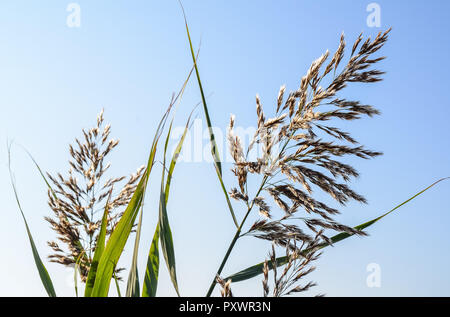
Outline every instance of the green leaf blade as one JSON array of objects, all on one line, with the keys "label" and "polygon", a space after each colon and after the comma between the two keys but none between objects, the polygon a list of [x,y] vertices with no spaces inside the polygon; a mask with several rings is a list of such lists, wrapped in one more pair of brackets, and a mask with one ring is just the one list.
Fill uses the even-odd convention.
[{"label": "green leaf blade", "polygon": [[88,274],[85,288],[85,292],[84,297],[90,297],[94,286],[97,271],[99,262],[105,248],[106,235],[107,227],[108,208],[109,198],[108,202],[104,210],[104,213],[102,219],[100,231],[95,250],[94,255]]},{"label": "green leaf blade", "polygon": [[132,258],[132,262],[127,283],[126,296],[129,297],[139,297],[140,284],[139,281],[137,264],[138,258],[138,252],[141,232],[143,212],[142,208],[141,210],[136,233],[134,249]]},{"label": "green leaf blade", "polygon": [[200,92],[202,101],[203,108],[205,116],[207,123],[210,140],[211,149],[211,153],[214,161],[215,170],[218,177],[221,188],[225,196],[230,213],[231,216],[236,228],[240,228],[233,208],[231,202],[230,198],[223,180],[222,173],[222,166],[215,135],[213,130],[208,108],[201,79],[200,76],[196,57],[194,51],[186,16],[184,9],[180,1],[179,3],[182,9],[185,22],[185,25],[190,51],[194,65],[194,67]]},{"label": "green leaf blade", "polygon": [[148,175],[150,171],[147,169],[140,181],[134,194],[130,202],[112,234],[109,239],[104,251],[100,259],[94,285],[92,292],[92,296],[97,297],[106,297],[108,294],[112,275],[130,234],[143,200],[144,192],[147,182]]},{"label": "green leaf blade", "polygon": [[25,224],[30,243],[32,250],[34,260],[39,273],[40,278],[45,289],[49,297],[56,297],[56,293],[50,276],[47,270],[40,257],[33,239],[29,228],[27,223],[25,219],[25,217],[23,217]]},{"label": "green leaf blade", "polygon": [[36,246],[33,238],[27,221],[20,202],[11,167],[11,146],[9,143],[8,148],[8,164],[10,179],[13,190],[18,207],[25,225],[30,244],[32,250],[33,258],[39,274],[42,283],[49,297],[56,297],[56,294],[53,283],[49,274],[45,266],[42,261]]},{"label": "green leaf blade", "polygon": [[[159,244],[161,238],[161,246],[166,263],[170,274],[171,280],[178,295],[179,295],[178,284],[176,274],[175,255],[172,234],[167,214],[167,206],[171,183],[175,166],[182,149],[183,144],[188,130],[191,114],[188,119],[186,126],[174,152],[167,172],[167,179],[164,188],[163,186],[165,178],[165,169],[163,167],[161,185],[160,209],[158,222],[149,252],[143,290],[143,297],[154,297],[156,294],[159,272]],[[171,131],[172,123],[171,124],[166,139],[164,151],[164,166],[165,168],[165,160]]]},{"label": "green leaf blade", "polygon": [[[371,226],[379,221],[385,217],[411,201],[436,185],[441,182],[450,178],[444,178],[439,180],[434,183],[413,196],[407,200],[398,205],[386,213],[378,217],[367,222],[354,227],[357,230],[363,230]],[[263,262],[247,268],[226,278],[225,280],[231,279],[234,283],[244,281],[250,279],[259,275],[263,273],[264,262]],[[346,233],[339,233],[331,238],[333,244],[342,241],[354,235]],[[285,256],[276,259],[277,265],[279,267],[285,265],[289,259]],[[331,244],[324,243],[320,245],[320,248],[325,248]],[[269,268],[272,269],[274,264],[270,261],[268,261]],[[304,250],[303,253],[309,252],[309,250]]]},{"label": "green leaf blade", "polygon": [[158,127],[158,129],[152,145],[146,169],[129,203],[117,225],[110,237],[103,253],[100,259],[94,285],[91,296],[98,297],[106,297],[108,294],[112,276],[115,268],[124,248],[135,222],[138,213],[142,205],[149,177],[155,160],[156,150],[160,134],[160,130],[164,123],[167,116],[167,112]]},{"label": "green leaf blade", "polygon": [[159,221],[161,236],[161,247],[162,251],[169,273],[172,283],[178,296],[180,296],[179,291],[176,272],[176,264],[174,248],[172,234],[167,214],[166,197],[162,186],[161,190],[160,203],[160,223]]},{"label": "green leaf blade", "polygon": [[159,236],[160,238],[159,222],[156,228],[150,249],[147,264],[146,272],[144,280],[144,284],[143,288],[142,297],[155,297],[156,295],[159,273]]}]

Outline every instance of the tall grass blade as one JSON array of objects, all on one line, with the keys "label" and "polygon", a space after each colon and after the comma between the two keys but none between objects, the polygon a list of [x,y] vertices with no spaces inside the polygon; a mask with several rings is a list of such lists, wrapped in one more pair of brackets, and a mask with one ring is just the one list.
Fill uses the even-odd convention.
[{"label": "tall grass blade", "polygon": [[191,113],[188,119],[186,126],[174,152],[167,172],[167,179],[164,187],[166,158],[168,143],[170,137],[172,124],[170,126],[166,139],[164,151],[164,157],[161,187],[161,192],[164,196],[160,200],[160,213],[158,222],[149,252],[142,296],[145,297],[154,297],[156,294],[159,270],[159,243],[162,234],[161,246],[171,278],[172,282],[177,293],[179,295],[176,273],[175,256],[173,244],[173,240],[167,214],[167,206],[173,172],[182,148],[189,126],[192,113]]},{"label": "tall grass blade", "polygon": [[159,271],[159,241],[160,231],[159,222],[158,222],[151,245],[147,262],[147,265],[142,294],[142,297],[155,297],[156,295],[158,281]]},{"label": "tall grass blade", "polygon": [[117,277],[115,272],[113,270],[113,275],[115,283],[116,289],[118,296],[118,297],[122,297],[118,281]]},{"label": "tall grass blade", "polygon": [[[55,200],[57,200],[58,199],[52,187],[48,181],[42,170],[37,162],[31,154],[30,152],[25,149],[24,149],[34,164],[47,187],[50,192]],[[81,254],[83,258],[82,260],[88,263],[89,261],[88,257],[82,244],[78,241],[77,244],[78,249],[81,250]],[[79,259],[74,258],[75,263]]]},{"label": "tall grass blade", "polygon": [[[142,293],[142,297],[154,297],[156,294],[159,272],[159,253],[160,227],[161,217],[159,216],[158,222],[149,252]],[[168,178],[165,189],[166,193],[165,204],[167,204],[168,198],[168,192],[170,185],[173,170],[175,166],[175,162],[178,157],[180,151],[186,135],[187,129],[185,129],[182,138],[175,151],[177,153],[172,159],[168,174]],[[178,105],[184,93],[185,89],[194,69],[193,67],[192,67],[182,87],[175,98],[173,102],[178,101]],[[162,184],[164,183],[165,163],[166,156],[169,139],[173,123],[172,119],[167,135],[164,148],[164,158],[162,180]],[[178,288],[175,274],[175,280],[174,285],[178,295]],[[167,226],[170,231],[170,227],[167,221]],[[189,123],[192,112],[188,120]],[[171,240],[171,233],[170,238]]]},{"label": "tall grass blade", "polygon": [[96,297],[106,297],[108,294],[112,276],[113,276],[114,268],[118,261],[122,253],[126,243],[134,225],[137,215],[142,205],[149,177],[153,167],[158,143],[167,118],[172,107],[172,102],[159,124],[154,138],[150,152],[146,169],[129,203],[115,229],[112,233],[107,243],[104,251],[100,259],[94,285],[91,296]]},{"label": "tall grass blade", "polygon": [[[412,200],[419,196],[439,183],[450,178],[444,178],[439,180],[434,183],[405,201],[395,207],[388,212],[384,214],[379,217],[362,224],[355,227],[355,229],[360,230],[364,230],[395,211]],[[230,279],[234,282],[238,282],[250,279],[259,275],[263,273],[264,262],[248,268],[230,276],[225,279],[226,280]],[[333,244],[348,238],[353,235],[346,233],[341,233],[331,238]],[[276,263],[278,267],[284,265],[288,262],[288,258],[284,256],[276,259]],[[320,249],[329,246],[330,244],[324,243],[320,245]],[[274,264],[269,260],[269,268],[272,269]],[[309,252],[309,250],[306,250],[302,253],[305,254]]]},{"label": "tall grass blade", "polygon": [[178,296],[180,296],[179,291],[177,280],[176,271],[176,265],[174,248],[172,235],[168,219],[165,198],[164,188],[165,187],[161,186],[160,205],[160,223],[159,221],[160,229],[161,247],[164,258],[173,284],[175,289]]},{"label": "tall grass blade", "polygon": [[[180,296],[179,291],[176,272],[176,264],[173,240],[172,234],[168,218],[167,211],[167,200],[164,183],[165,183],[166,163],[166,157],[169,138],[171,133],[172,123],[171,124],[167,134],[164,151],[163,167],[162,171],[161,188],[160,196],[159,213],[159,221],[160,239],[162,252],[167,266],[172,283],[178,296]],[[168,181],[172,176],[169,171]]]},{"label": "tall grass blade", "polygon": [[184,9],[180,0],[179,2],[182,9],[185,22],[185,25],[191,53],[193,61],[197,79],[199,87],[204,111],[208,127],[209,137],[210,137],[211,151],[214,160],[214,164],[216,171],[222,190],[224,193],[231,216],[237,229],[239,226],[229,196],[223,181],[222,174],[222,167],[215,136],[214,134],[210,117],[203,88],[199,73],[196,56],[195,55],[186,16]]},{"label": "tall grass blade", "polygon": [[77,298],[79,296],[78,291],[78,271],[80,267],[80,262],[82,258],[82,254],[80,254],[80,255],[75,263],[74,268],[74,284],[75,294]]},{"label": "tall grass blade", "polygon": [[90,297],[94,286],[97,271],[100,259],[102,255],[105,248],[106,235],[107,231],[107,220],[109,212],[108,205],[109,207],[109,200],[111,196],[111,191],[110,195],[106,204],[104,212],[102,219],[100,231],[93,258],[88,274],[85,288],[85,292],[84,297]]},{"label": "tall grass blade", "polygon": [[154,144],[151,151],[147,168],[138,185],[125,211],[108,241],[104,251],[100,259],[94,285],[91,296],[98,297],[106,297],[108,294],[109,288],[115,265],[116,265],[120,257],[131,232],[137,216],[142,204],[147,183],[154,161],[156,150],[156,144]]},{"label": "tall grass blade", "polygon": [[8,148],[8,164],[10,179],[13,189],[16,201],[22,217],[24,221],[26,229],[30,243],[34,260],[39,273],[40,278],[45,289],[49,297],[56,297],[56,293],[51,279],[49,274],[41,259],[35,244],[30,230],[25,216],[19,200],[18,194],[14,179],[13,173],[11,167],[11,146],[9,143]]},{"label": "tall grass blade", "polygon": [[177,146],[174,152],[169,166],[167,179],[165,187],[165,191],[164,189],[166,195],[165,200],[167,205],[170,189],[170,187],[173,175],[173,172],[175,168],[177,161],[182,150],[183,145],[189,128],[190,120],[191,122],[192,112],[188,118],[185,128]]},{"label": "tall grass blade", "polygon": [[78,296],[78,278],[77,273],[79,265],[78,263],[79,262],[75,263],[74,272],[74,282],[75,294],[77,298]]},{"label": "tall grass blade", "polygon": [[138,252],[141,232],[142,222],[143,211],[141,207],[141,209],[136,234],[132,262],[128,279],[126,293],[126,297],[140,297],[140,285],[139,281],[137,264],[138,256]]}]

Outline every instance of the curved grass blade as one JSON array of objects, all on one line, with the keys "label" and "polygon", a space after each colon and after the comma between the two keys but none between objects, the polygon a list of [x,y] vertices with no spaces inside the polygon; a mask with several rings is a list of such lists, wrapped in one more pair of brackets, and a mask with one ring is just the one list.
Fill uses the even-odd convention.
[{"label": "curved grass blade", "polygon": [[167,214],[166,203],[166,196],[164,190],[164,188],[161,184],[160,207],[160,219],[159,223],[161,239],[161,246],[163,255],[168,268],[171,279],[175,289],[178,296],[180,296],[178,286],[176,272],[176,265],[174,248],[172,236]]},{"label": "curved grass blade", "polygon": [[173,172],[182,148],[189,126],[192,113],[191,112],[182,135],[173,154],[167,173],[168,175],[164,189],[163,187],[166,169],[165,168],[166,162],[165,158],[167,153],[168,141],[170,137],[172,124],[170,126],[166,139],[164,151],[164,164],[161,186],[161,193],[165,195],[160,200],[160,213],[158,223],[150,249],[148,259],[143,291],[143,297],[152,297],[156,294],[159,269],[159,245],[161,234],[162,236],[161,245],[165,259],[171,278],[172,282],[177,293],[179,295],[177,279],[176,274],[175,255],[173,244],[173,240],[167,214],[167,206]]},{"label": "curved grass blade", "polygon": [[221,187],[226,199],[229,210],[236,228],[240,228],[234,212],[229,196],[223,181],[222,174],[222,167],[215,136],[213,130],[204,92],[198,69],[197,60],[194,51],[186,16],[184,9],[180,0],[179,2],[182,9],[185,22],[185,25],[190,48],[190,50],[193,61],[197,79],[200,91],[203,107],[207,123],[210,140],[212,156],[214,160],[214,164],[216,171]]},{"label": "curved grass blade", "polygon": [[[156,294],[159,270],[159,252],[160,226],[161,217],[159,217],[158,223],[156,228],[150,249],[147,264],[147,266],[142,296],[145,297],[154,297]],[[167,205],[170,188],[171,181],[173,173],[177,160],[182,148],[188,129],[189,119],[187,124],[182,136],[176,148],[169,167],[168,172],[168,176],[164,190],[165,194],[165,204]],[[170,128],[169,133],[166,140],[165,153],[166,154],[168,141],[170,133]],[[164,170],[162,178],[164,183]],[[174,285],[177,290],[177,282]],[[176,281],[176,274],[175,279]],[[168,220],[167,223],[168,226]]]},{"label": "curved grass blade", "polygon": [[40,276],[43,285],[49,297],[56,297],[56,294],[51,278],[40,257],[35,244],[30,230],[24,214],[23,210],[21,206],[16,187],[13,174],[11,167],[11,144],[8,147],[8,164],[10,179],[13,189],[17,205],[21,213],[22,218],[23,218],[28,236],[32,250],[34,260]]},{"label": "curved grass blade", "polygon": [[166,183],[165,190],[164,189],[166,195],[165,200],[167,205],[170,189],[170,187],[173,175],[173,172],[177,163],[180,154],[188,131],[192,115],[192,111],[190,115],[188,118],[185,128],[181,137],[174,152],[169,166],[167,179]]},{"label": "curved grass blade", "polygon": [[160,235],[159,222],[158,223],[154,235],[150,249],[148,258],[146,271],[143,288],[142,297],[155,297],[156,295],[158,281],[159,271],[159,239]]},{"label": "curved grass blade", "polygon": [[[160,239],[162,251],[172,283],[178,296],[180,296],[179,292],[177,279],[176,272],[176,264],[174,247],[172,235],[167,213],[167,199],[164,185],[165,181],[166,165],[166,158],[168,143],[171,134],[172,122],[167,133],[166,140],[164,150],[163,167],[162,171],[161,188],[159,210],[159,220],[158,224],[160,233]],[[171,178],[171,174],[169,174],[167,182]]]},{"label": "curved grass blade", "polygon": [[146,170],[141,178],[135,191],[129,203],[115,229],[110,236],[103,253],[100,259],[94,285],[91,296],[96,297],[107,297],[115,266],[118,262],[135,222],[138,213],[141,208],[149,177],[153,167],[158,143],[163,129],[173,104],[173,99],[171,104],[158,125],[157,130],[152,145],[149,156]]},{"label": "curved grass blade", "polygon": [[[27,149],[23,148],[30,158],[34,164],[45,183],[50,192],[55,200],[58,200],[57,196],[52,187],[48,181],[42,170],[37,162],[31,154]],[[77,246],[80,251],[81,249],[81,254],[83,257],[83,261],[89,264],[89,260],[86,253],[84,248],[80,241],[77,241]],[[74,262],[78,261],[78,259],[74,258]]]},{"label": "curved grass blade", "polygon": [[141,207],[141,209],[136,234],[132,262],[128,279],[127,284],[126,297],[139,297],[140,284],[139,283],[137,264],[138,256],[138,252],[141,232],[142,222],[143,211]]},{"label": "curved grass blade", "polygon": [[120,257],[133,227],[138,213],[141,208],[148,180],[154,161],[156,150],[156,144],[154,144],[151,151],[148,164],[146,170],[139,183],[129,203],[115,229],[112,233],[108,241],[100,259],[94,285],[91,296],[98,297],[105,297],[108,295],[110,283],[114,272],[114,268]]},{"label": "curved grass blade", "polygon": [[75,294],[77,298],[78,296],[78,274],[77,274],[80,267],[80,263],[82,258],[82,254],[80,254],[80,255],[75,263],[74,268],[74,284]]},{"label": "curved grass blade", "polygon": [[[160,229],[160,215],[149,252],[142,293],[142,297],[154,297],[156,294],[159,272],[159,251]],[[168,174],[168,179],[166,185],[166,194],[165,203],[167,204],[169,188],[173,170],[175,165],[174,158],[178,158],[178,155],[181,150],[181,145],[184,141],[187,132],[185,128],[182,138],[181,144],[178,145],[176,151],[177,155],[172,159]],[[192,67],[183,85],[175,99],[180,102],[194,69]],[[167,135],[164,148],[164,159],[163,168],[165,168],[165,161],[169,138],[170,137],[173,121],[172,119]],[[178,294],[178,286],[177,287],[176,277],[174,285]],[[162,183],[164,183],[164,170],[163,170]]]},{"label": "curved grass blade", "polygon": [[118,281],[115,271],[114,272],[115,268],[113,271],[113,275],[115,283],[116,289],[118,296],[118,297],[122,297]]},{"label": "curved grass blade", "polygon": [[[412,200],[419,196],[439,183],[450,178],[444,178],[439,180],[392,209],[388,212],[384,214],[379,217],[362,224],[355,227],[356,230],[364,230],[395,211]],[[263,273],[263,269],[264,263],[260,263],[250,267],[226,278],[225,281],[230,279],[234,282],[238,282],[250,279],[259,275]],[[341,233],[336,235],[331,238],[333,244],[343,240],[352,236],[351,234],[345,233]],[[288,261],[288,258],[285,256],[276,259],[276,263],[277,267],[285,265]],[[324,243],[319,246],[320,249],[327,247],[331,244]],[[274,264],[269,260],[269,268],[272,269]],[[305,254],[309,252],[309,250],[305,250],[301,253]]]},{"label": "curved grass blade", "polygon": [[79,265],[79,262],[77,262],[76,264],[75,262],[74,273],[74,282],[75,294],[77,298],[78,296],[78,279],[77,281],[78,276],[77,273]]},{"label": "curved grass blade", "polygon": [[84,254],[83,253],[79,255],[75,263],[74,268],[74,286],[76,297],[78,297],[78,275],[80,268],[80,264],[83,258],[84,258]]},{"label": "curved grass blade", "polygon": [[90,269],[88,273],[85,289],[85,297],[90,297],[94,286],[97,271],[100,259],[102,255],[105,248],[106,235],[107,229],[107,219],[109,212],[109,203],[112,192],[112,189],[109,194],[108,200],[105,207],[104,213],[102,218],[101,227],[93,259],[91,263]]}]

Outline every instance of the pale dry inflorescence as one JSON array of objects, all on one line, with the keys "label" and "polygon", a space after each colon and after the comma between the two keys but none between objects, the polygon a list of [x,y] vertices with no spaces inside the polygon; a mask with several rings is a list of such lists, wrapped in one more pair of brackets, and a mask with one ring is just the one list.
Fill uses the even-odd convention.
[{"label": "pale dry inflorescence", "polygon": [[270,291],[269,274],[271,269],[273,278],[272,287],[273,287],[272,296],[277,297],[287,296],[298,293],[305,292],[317,285],[313,282],[309,282],[305,284],[300,284],[301,280],[316,269],[311,265],[313,261],[317,260],[321,254],[317,252],[320,248],[320,232],[312,242],[307,243],[303,242],[298,248],[294,242],[294,247],[285,249],[285,256],[288,261],[280,273],[278,270],[276,252],[274,243],[269,257],[271,261],[265,260],[263,268],[263,279],[262,284],[264,297],[270,296]]},{"label": "pale dry inflorescence", "polygon": [[[358,170],[342,161],[347,157],[356,157],[368,159],[381,155],[381,152],[372,151],[359,144],[350,134],[331,124],[332,120],[353,121],[365,116],[371,117],[380,114],[378,110],[371,106],[337,96],[350,82],[369,83],[380,81],[383,73],[372,67],[385,57],[371,57],[384,45],[388,38],[389,30],[377,35],[375,39],[364,40],[361,34],[351,48],[350,57],[342,67],[346,45],[343,34],[336,52],[332,56],[328,51],[315,61],[301,80],[300,87],[286,95],[286,86],[281,86],[274,110],[275,114],[274,118],[266,118],[260,97],[256,95],[257,131],[245,152],[241,140],[234,132],[235,117],[231,117],[228,133],[230,152],[234,160],[233,172],[237,178],[238,187],[231,190],[230,196],[246,205],[248,213],[256,206],[262,218],[254,223],[245,235],[251,235],[261,239],[272,241],[276,245],[284,247],[290,255],[297,254],[298,246],[310,248],[320,241],[331,244],[328,231],[344,232],[359,235],[365,235],[365,233],[334,221],[333,217],[339,214],[339,210],[312,197],[313,191],[320,190],[332,197],[338,204],[344,205],[351,201],[366,203],[366,199],[347,185],[352,178],[358,177]],[[280,281],[274,295],[287,294],[306,289],[313,285],[288,291],[286,287],[291,285]],[[260,176],[262,185],[255,191],[248,191],[248,175]],[[249,156],[259,149],[256,159],[249,160]],[[294,259],[291,268],[295,268],[294,264],[309,258]],[[274,205],[283,212],[277,214],[271,210]],[[265,293],[268,289],[268,285],[264,284]],[[282,273],[283,279],[288,273]]]},{"label": "pale dry inflorescence", "polygon": [[57,233],[59,241],[63,243],[64,247],[60,247],[55,241],[47,242],[55,253],[49,256],[51,261],[68,266],[76,264],[79,269],[82,281],[86,281],[100,229],[102,217],[106,207],[108,207],[107,228],[107,233],[111,234],[133,194],[144,169],[144,167],[139,168],[136,173],[130,175],[127,180],[125,176],[114,178],[104,179],[106,173],[110,167],[110,163],[105,163],[105,159],[120,142],[110,138],[111,126],[103,124],[103,110],[98,116],[96,126],[88,130],[83,130],[83,139],[75,139],[75,144],[68,146],[71,158],[69,161],[70,169],[66,177],[59,173],[55,176],[46,173],[54,186],[48,193],[48,203],[55,216],[44,218],[50,223],[53,230]]},{"label": "pale dry inflorescence", "polygon": [[233,297],[233,294],[230,286],[232,281],[233,280],[229,279],[226,281],[224,280],[219,276],[216,277],[216,282],[218,283],[221,288],[220,292],[222,297]]}]

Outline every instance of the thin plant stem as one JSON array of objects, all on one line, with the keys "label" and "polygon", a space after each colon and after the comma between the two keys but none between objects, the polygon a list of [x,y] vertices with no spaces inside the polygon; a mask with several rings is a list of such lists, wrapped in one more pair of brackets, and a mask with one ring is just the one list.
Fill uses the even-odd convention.
[{"label": "thin plant stem", "polygon": [[233,221],[237,229],[239,229],[238,223],[230,199],[223,181],[222,170],[222,165],[219,154],[216,142],[216,138],[214,134],[210,117],[202,84],[199,72],[197,63],[197,59],[195,55],[193,46],[190,34],[186,15],[181,1],[178,2],[180,6],[184,17],[186,30],[191,54],[197,79],[202,101],[205,117],[207,122],[209,135],[210,139],[211,149],[211,153],[214,160],[214,164],[218,178],[226,199],[228,208]]},{"label": "thin plant stem", "polygon": [[[230,255],[237,241],[241,236],[241,232],[244,225],[254,205],[253,201],[248,207],[247,213],[241,222],[231,242],[215,276],[213,280],[207,293],[206,297],[210,297],[215,287],[216,283],[216,277],[221,275],[219,274],[221,274],[224,267],[227,262]],[[268,178],[269,177],[265,176],[256,195],[257,197],[262,190]]]},{"label": "thin plant stem", "polygon": [[[237,241],[241,237],[241,232],[244,225],[254,205],[254,200],[249,206],[248,204],[248,209],[246,214],[238,228],[232,241],[231,242],[229,247],[215,276],[211,284],[206,297],[210,297],[215,287],[216,283],[216,277],[220,275]],[[268,176],[264,176],[263,180],[255,196],[256,198],[260,193],[264,188],[269,178]],[[283,146],[281,152],[285,150],[288,144],[288,141]]]}]

